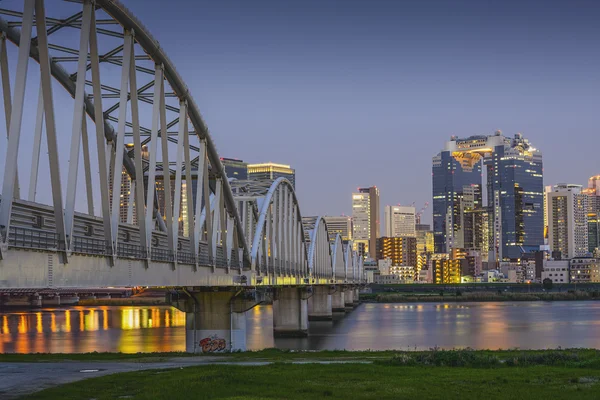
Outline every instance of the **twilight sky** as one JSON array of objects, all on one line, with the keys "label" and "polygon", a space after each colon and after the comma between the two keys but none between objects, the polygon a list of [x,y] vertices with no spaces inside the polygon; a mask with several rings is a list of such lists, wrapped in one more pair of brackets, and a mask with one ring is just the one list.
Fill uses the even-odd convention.
[{"label": "twilight sky", "polygon": [[[418,208],[431,199],[431,159],[452,135],[490,134],[498,128],[508,135],[521,132],[544,154],[545,184],[564,182],[586,184],[588,176],[600,173],[599,143],[600,75],[600,2],[592,0],[514,0],[492,1],[468,0],[310,0],[296,1],[262,0],[249,1],[123,0],[159,41],[186,82],[206,120],[221,156],[239,158],[252,162],[270,161],[291,164],[296,170],[297,189],[304,215],[351,213],[351,192],[360,186],[377,185],[381,191],[381,205],[416,202]],[[431,223],[430,209],[423,222]]]}]

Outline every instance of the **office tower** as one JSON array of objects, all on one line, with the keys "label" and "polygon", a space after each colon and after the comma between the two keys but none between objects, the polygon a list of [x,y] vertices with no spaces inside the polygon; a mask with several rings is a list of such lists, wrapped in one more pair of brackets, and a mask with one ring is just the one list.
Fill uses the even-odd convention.
[{"label": "office tower", "polygon": [[391,206],[387,205],[384,210],[384,215],[385,235],[389,237],[416,237],[416,226],[415,207],[409,206]]},{"label": "office tower", "polygon": [[548,236],[548,217],[547,198],[547,194],[552,191],[552,185],[550,185],[544,186],[543,206],[544,208],[544,237],[546,243]]},{"label": "office tower", "polygon": [[493,139],[503,138],[503,144],[494,143],[493,152],[485,157],[484,163],[487,171],[487,187],[488,199],[495,199],[494,216],[499,224],[500,231],[496,233],[499,237],[498,249],[494,249],[499,260],[519,260],[524,252],[537,251],[544,242],[543,199],[544,192],[542,155],[540,151],[536,149],[519,133],[515,134],[513,139],[507,138],[497,132]]},{"label": "office tower", "polygon": [[393,267],[401,265],[417,267],[417,241],[416,237],[380,237],[377,241],[377,260],[391,259]]},{"label": "office tower", "polygon": [[592,253],[597,249],[600,248],[600,175],[590,177],[588,181],[588,187],[581,191],[587,196],[587,210],[588,232],[588,251]]},{"label": "office tower", "polygon": [[295,189],[295,170],[290,167],[290,165],[277,164],[270,162],[266,163],[256,164],[247,164],[248,179],[253,180],[274,180],[278,178],[283,177],[289,180]]},{"label": "office tower", "polygon": [[600,213],[596,212],[596,213],[587,213],[588,235],[588,252],[593,254],[596,250],[600,249]]},{"label": "office tower", "polygon": [[547,194],[548,220],[549,227],[548,236],[549,245],[552,252],[560,252],[563,259],[586,256],[588,249],[588,241],[587,198],[589,197],[581,192],[581,185],[567,184],[559,184],[553,187],[553,191]]},{"label": "office tower", "polygon": [[222,164],[224,168],[225,173],[228,178],[234,178],[240,180],[248,180],[248,164],[242,160],[231,158],[220,158]]},{"label": "office tower", "polygon": [[474,136],[464,139],[453,137],[446,145],[443,151],[433,158],[433,173],[434,235],[436,252],[447,252],[451,248],[464,246],[463,220],[461,216],[461,202],[473,195],[470,190],[481,183],[481,162],[485,165],[487,207],[490,211],[489,219],[490,253],[495,260],[519,259],[523,253],[537,250],[544,242],[542,154],[518,133],[512,138],[503,136],[499,130],[494,135],[484,136]]},{"label": "office tower", "polygon": [[459,204],[459,199],[462,195],[463,188],[468,185],[481,183],[481,164],[479,154],[469,152],[469,143],[486,142],[487,136],[477,136],[466,139],[457,139],[454,135],[442,151],[432,159],[433,213],[434,249],[435,253],[444,253],[453,247],[455,232],[461,228],[458,220]]},{"label": "office tower", "polygon": [[352,218],[348,216],[324,216],[323,218],[327,224],[328,232],[331,234],[339,233],[344,241],[352,240]]},{"label": "office tower", "polygon": [[353,213],[352,217],[353,225],[353,239],[356,249],[360,246],[364,246],[364,251],[370,254],[373,259],[376,255],[377,240],[380,236],[379,207],[379,190],[375,186],[367,188],[359,188],[357,193],[352,193],[352,201]]}]

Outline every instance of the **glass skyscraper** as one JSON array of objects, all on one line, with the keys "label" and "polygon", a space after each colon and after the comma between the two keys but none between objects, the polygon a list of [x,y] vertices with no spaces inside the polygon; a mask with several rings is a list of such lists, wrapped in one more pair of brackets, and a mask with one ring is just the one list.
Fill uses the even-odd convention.
[{"label": "glass skyscraper", "polygon": [[460,212],[460,206],[459,202],[463,195],[464,186],[481,183],[481,163],[462,163],[453,156],[452,151],[444,150],[433,158],[432,176],[433,196],[433,215],[434,253],[448,253],[453,246],[455,233],[461,229]]},{"label": "glass skyscraper", "polygon": [[494,217],[500,224],[500,242],[497,246],[497,256],[499,260],[521,258],[521,254],[539,250],[539,246],[544,244],[544,206],[543,165],[541,152],[531,146],[527,139],[523,138],[521,134],[516,134],[513,139],[505,139],[505,143],[494,147],[492,153],[484,158],[487,172],[487,183],[488,199],[499,198],[499,215],[496,209]]},{"label": "glass skyscraper", "polygon": [[434,157],[432,170],[433,196],[434,246],[436,253],[448,253],[452,248],[466,246],[463,216],[465,196],[473,186],[482,184],[482,163],[485,167],[487,203],[485,207],[488,213],[489,225],[489,249],[496,260],[518,259],[524,253],[536,250],[544,243],[543,171],[542,154],[518,133],[512,139],[504,136],[498,130],[494,135],[474,136],[462,139],[453,136],[440,153]]}]

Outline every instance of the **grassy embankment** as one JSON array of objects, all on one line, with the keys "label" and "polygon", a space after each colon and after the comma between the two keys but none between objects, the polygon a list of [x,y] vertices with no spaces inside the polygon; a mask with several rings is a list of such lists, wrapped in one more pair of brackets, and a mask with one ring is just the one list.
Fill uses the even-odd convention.
[{"label": "grassy embankment", "polygon": [[[265,352],[247,353],[232,356],[281,356],[280,362],[265,366],[212,365],[172,370],[145,371],[111,375],[56,387],[28,396],[27,399],[108,399],[121,398],[144,399],[187,399],[192,398],[215,399],[303,399],[310,398],[371,399],[508,399],[600,399],[600,352],[593,350],[519,351],[474,351],[470,350],[415,352],[333,352],[293,353],[270,350]],[[305,356],[321,360],[326,353],[336,353],[336,358],[345,355],[355,360],[376,356],[372,364],[319,364],[301,365],[288,362]]]},{"label": "grassy embankment", "polygon": [[384,293],[362,294],[360,297],[361,301],[369,301],[383,303],[425,302],[468,302],[491,301],[563,301],[586,300],[600,300],[600,292],[576,291],[563,292],[533,293],[491,292],[462,292],[458,291],[455,293],[434,294],[416,293]]}]

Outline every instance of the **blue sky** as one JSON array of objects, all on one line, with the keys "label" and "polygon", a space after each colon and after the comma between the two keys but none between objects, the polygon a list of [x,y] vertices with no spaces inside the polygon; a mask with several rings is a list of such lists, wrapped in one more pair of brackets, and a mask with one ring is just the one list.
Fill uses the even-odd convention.
[{"label": "blue sky", "polygon": [[[589,176],[600,173],[599,147],[600,73],[600,2],[588,0],[554,1],[511,0],[487,2],[476,0],[364,0],[245,1],[123,0],[161,44],[188,85],[207,122],[221,156],[240,158],[250,162],[270,161],[290,164],[297,170],[297,189],[304,215],[351,213],[351,192],[360,186],[377,185],[381,192],[381,205],[416,202],[418,208],[431,198],[431,159],[452,135],[490,134],[498,128],[509,136],[521,131],[544,155],[545,184],[564,182],[585,184]],[[424,222],[432,221],[428,211]]]},{"label": "blue sky", "polygon": [[544,153],[545,184],[568,182],[584,184],[590,175],[599,173],[600,46],[600,4],[593,1],[385,1],[228,1],[170,1],[167,9],[157,1],[127,1],[129,5],[166,49],[190,88],[209,125],[220,154],[253,162],[271,161],[291,164],[297,171],[297,187],[305,215],[351,213],[351,192],[359,186],[376,185],[381,189],[382,205],[416,201],[418,206],[431,199],[431,159],[453,133],[460,136],[491,133],[498,128],[508,135],[521,132]]}]

